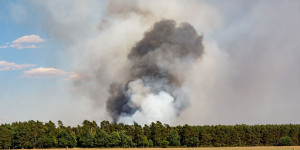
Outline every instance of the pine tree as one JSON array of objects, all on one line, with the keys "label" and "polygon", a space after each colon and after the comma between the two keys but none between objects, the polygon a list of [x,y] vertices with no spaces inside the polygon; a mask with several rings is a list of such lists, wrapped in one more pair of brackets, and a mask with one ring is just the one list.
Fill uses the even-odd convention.
[{"label": "pine tree", "polygon": [[180,146],[180,137],[176,130],[174,129],[173,128],[170,132],[169,137],[168,135],[168,140],[171,146]]},{"label": "pine tree", "polygon": [[0,149],[10,149],[12,145],[13,136],[13,132],[9,129],[9,126],[3,125],[1,125],[0,128]]},{"label": "pine tree", "polygon": [[94,137],[94,143],[96,147],[108,147],[109,145],[109,136],[105,131],[100,128],[97,128],[96,133]]},{"label": "pine tree", "polygon": [[120,136],[118,132],[113,131],[109,136],[109,143],[110,147],[115,147],[120,146],[121,142],[121,140]]}]

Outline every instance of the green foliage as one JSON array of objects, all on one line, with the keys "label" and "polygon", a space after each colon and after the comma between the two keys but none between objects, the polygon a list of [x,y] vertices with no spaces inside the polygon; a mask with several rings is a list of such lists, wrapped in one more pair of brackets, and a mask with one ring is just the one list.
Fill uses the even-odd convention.
[{"label": "green foliage", "polygon": [[133,138],[134,140],[132,141],[136,143],[138,147],[143,146],[144,146],[143,143],[144,139],[144,135],[142,127],[135,122],[134,123],[133,128],[134,126],[133,134]]},{"label": "green foliage", "polygon": [[112,132],[109,136],[109,146],[111,147],[115,147],[120,146],[121,142],[121,139],[119,133],[114,131],[115,132]]},{"label": "green foliage", "polygon": [[83,132],[79,134],[78,137],[78,142],[80,147],[88,148],[89,147],[93,147],[94,145],[94,137],[92,133],[90,132]]},{"label": "green foliage", "polygon": [[109,135],[103,130],[99,128],[97,128],[96,133],[94,137],[94,143],[96,147],[108,147],[109,145]]},{"label": "green foliage", "polygon": [[60,128],[64,128],[63,122],[60,120],[58,120],[58,127]]},{"label": "green foliage", "polygon": [[168,140],[171,146],[180,146],[180,137],[176,130],[172,129],[170,132],[169,137],[168,135]]},{"label": "green foliage", "polygon": [[[211,132],[209,127],[205,126],[207,127],[203,127],[203,128],[199,135],[200,135],[201,142],[200,140],[200,142],[202,146],[212,146],[213,139],[212,132]],[[190,138],[185,139],[188,140],[187,145],[189,145],[190,139]]]},{"label": "green foliage", "polygon": [[46,123],[31,120],[26,122],[15,122],[11,124],[4,124],[0,125],[0,149],[15,149],[46,148],[53,148],[92,147],[159,147],[157,146],[166,147],[169,145],[173,147],[184,146],[182,147],[213,146],[263,146],[267,145],[271,146],[278,145],[299,145],[300,135],[300,125],[237,125],[197,126],[192,126],[188,125],[171,127],[158,121],[149,125],[142,126],[136,123],[132,125],[128,125],[120,123],[114,123],[112,124],[107,121],[102,121],[99,127],[95,121],[84,120],[82,125],[76,127],[64,126],[62,122],[58,120],[58,127],[56,127],[54,123],[50,121]]},{"label": "green foliage", "polygon": [[143,128],[144,134],[147,138],[148,139],[152,138],[151,137],[151,132],[150,128],[146,123],[145,126]]},{"label": "green foliage", "polygon": [[14,148],[25,148],[27,149],[37,147],[37,145],[38,135],[40,134],[39,130],[41,130],[40,123],[39,121],[35,122],[31,120],[27,122],[25,122],[13,123],[12,126],[14,129],[15,130],[12,145],[14,145]]},{"label": "green foliage", "polygon": [[39,131],[36,136],[38,137],[37,140],[36,146],[40,148],[52,148],[57,147],[58,143],[57,136],[57,131],[54,123],[50,121],[47,123],[45,123],[44,127],[41,122],[40,124],[38,121],[39,126],[43,128],[41,129],[39,129]]},{"label": "green foliage", "polygon": [[163,140],[160,144],[160,147],[164,148],[168,147],[169,143],[167,140]]},{"label": "green foliage", "polygon": [[229,133],[230,137],[229,145],[234,146],[241,146],[241,141],[239,133],[236,129],[236,128],[233,127],[229,129]]},{"label": "green foliage", "polygon": [[279,140],[279,146],[289,146],[293,145],[293,143],[292,138],[288,136],[283,136],[285,137],[281,137]]},{"label": "green foliage", "polygon": [[149,145],[149,144],[148,140],[146,136],[143,136],[142,141],[143,148],[144,147],[148,147]]},{"label": "green foliage", "polygon": [[71,134],[70,133],[68,140],[69,140],[68,147],[72,148],[75,147],[76,147],[77,143],[77,141],[75,135]]},{"label": "green foliage", "polygon": [[0,149],[9,149],[11,147],[13,138],[13,132],[7,127],[2,125],[1,127],[0,125]]},{"label": "green foliage", "polygon": [[161,142],[167,138],[167,136],[168,132],[167,132],[165,127],[163,126],[161,122],[157,121],[156,123],[151,123],[150,127],[151,133],[151,138],[153,141],[154,145],[158,146],[158,144],[159,146]]},{"label": "green foliage", "polygon": [[132,147],[134,145],[131,137],[126,134],[125,131],[123,131],[119,133],[120,137],[120,146],[127,148],[128,147]]},{"label": "green foliage", "polygon": [[108,134],[112,133],[111,132],[111,127],[112,127],[110,123],[108,122],[110,121],[102,121],[100,127],[100,128]]},{"label": "green foliage", "polygon": [[188,141],[188,143],[187,143],[189,147],[198,147],[200,142],[198,138],[194,137],[191,137]]},{"label": "green foliage", "polygon": [[75,136],[71,133],[69,133],[65,130],[61,130],[58,135],[58,146],[62,148],[71,148],[76,146],[77,144],[77,142]]},{"label": "green foliage", "polygon": [[148,141],[148,145],[149,147],[153,147],[154,145],[153,146],[153,142],[150,138]]},{"label": "green foliage", "polygon": [[51,148],[56,147],[56,144],[57,142],[55,137],[50,137],[50,136],[48,137],[47,135],[43,135],[45,136],[40,137],[37,142],[37,146],[40,148]]}]

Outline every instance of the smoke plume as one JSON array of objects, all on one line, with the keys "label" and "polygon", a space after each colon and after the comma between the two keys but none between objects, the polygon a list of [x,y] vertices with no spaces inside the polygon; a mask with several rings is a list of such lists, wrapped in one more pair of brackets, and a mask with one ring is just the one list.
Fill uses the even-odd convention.
[{"label": "smoke plume", "polygon": [[[106,2],[94,0],[84,1],[78,0],[54,1],[40,1],[32,0],[32,6],[37,8],[47,18],[41,23],[52,38],[64,44],[70,69],[74,73],[70,77],[70,98],[64,98],[66,105],[57,113],[61,120],[78,124],[84,119],[95,120],[106,120],[127,123],[137,122],[141,124],[159,120],[164,123],[173,124],[179,124],[183,118],[189,118],[185,112],[202,101],[194,94],[200,91],[188,82],[199,80],[199,66],[206,63],[208,58],[215,62],[215,54],[208,48],[213,46],[199,35],[205,35],[220,25],[221,19],[217,11],[212,6],[197,0],[184,1],[178,0],[153,0],[149,1],[129,0],[111,0]],[[217,58],[221,54],[216,50]],[[205,55],[202,54],[205,46]],[[67,59],[63,56],[60,60]]]},{"label": "smoke plume", "polygon": [[130,75],[125,85],[121,84],[112,84],[110,88],[110,96],[107,105],[107,109],[111,114],[114,121],[129,123],[135,121],[141,123],[150,123],[157,120],[165,122],[169,122],[179,115],[180,111],[188,104],[188,99],[181,90],[182,81],[184,80],[184,73],[203,53],[202,36],[199,36],[193,27],[187,23],[183,23],[177,26],[175,20],[163,20],[154,24],[153,28],[149,31],[145,33],[144,37],[133,47],[128,55],[128,58],[130,62]]}]

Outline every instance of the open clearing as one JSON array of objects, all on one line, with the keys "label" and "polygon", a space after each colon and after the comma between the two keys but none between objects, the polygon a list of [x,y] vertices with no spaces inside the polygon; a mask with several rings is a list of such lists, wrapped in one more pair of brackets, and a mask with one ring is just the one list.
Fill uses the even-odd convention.
[{"label": "open clearing", "polygon": [[[68,150],[88,150],[86,149],[93,150],[300,150],[300,146],[260,146],[256,147],[209,147],[191,148],[69,148]],[[45,149],[48,150],[65,150],[67,149]],[[30,149],[33,150],[42,150],[40,149]]]}]

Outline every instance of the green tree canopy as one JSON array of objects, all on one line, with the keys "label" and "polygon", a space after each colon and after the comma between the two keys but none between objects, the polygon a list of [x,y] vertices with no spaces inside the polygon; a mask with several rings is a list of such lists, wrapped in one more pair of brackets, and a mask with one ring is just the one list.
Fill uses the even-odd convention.
[{"label": "green tree canopy", "polygon": [[188,146],[191,147],[198,147],[200,142],[198,138],[194,137],[191,137],[188,141]]},{"label": "green tree canopy", "polygon": [[94,137],[92,133],[90,132],[83,132],[79,134],[78,137],[78,142],[80,147],[88,148],[89,147],[93,147],[94,145]]},{"label": "green tree canopy", "polygon": [[120,146],[123,147],[132,147],[134,145],[131,137],[127,135],[125,131],[121,131],[119,134],[120,138]]},{"label": "green tree canopy", "polygon": [[75,136],[71,133],[69,133],[65,130],[61,130],[58,135],[58,146],[64,148],[71,148],[76,146],[77,144],[77,142]]},{"label": "green tree canopy", "polygon": [[169,137],[168,135],[168,140],[171,146],[180,146],[180,137],[176,130],[172,129],[170,132]]},{"label": "green tree canopy", "polygon": [[163,140],[160,144],[160,147],[164,148],[168,147],[169,143],[167,140]]},{"label": "green tree canopy", "polygon": [[197,147],[198,146],[204,147],[209,146],[239,146],[292,145],[299,145],[300,135],[300,125],[296,124],[274,125],[216,125],[194,126],[188,125],[180,126],[170,126],[166,124],[163,125],[161,122],[152,123],[149,125],[142,126],[137,123],[131,125],[120,123],[111,123],[107,121],[101,121],[100,126],[94,121],[85,120],[82,124],[76,127],[64,126],[60,120],[58,123],[58,127],[51,121],[45,123],[31,120],[26,122],[14,122],[10,124],[4,124],[0,125],[0,149],[14,149],[49,148],[94,147],[159,147],[157,146],[165,147],[169,145],[174,147],[181,146]]},{"label": "green tree canopy", "polygon": [[7,126],[3,125],[1,125],[0,128],[0,149],[10,149],[12,145],[13,135],[12,129],[11,131]]},{"label": "green tree canopy", "polygon": [[95,146],[100,147],[108,147],[109,145],[109,136],[105,131],[100,128],[97,128],[96,133],[94,137],[94,142]]},{"label": "green tree canopy", "polygon": [[292,138],[288,136],[283,136],[285,137],[281,137],[279,140],[279,145],[282,146],[289,146],[293,145],[293,143]]},{"label": "green tree canopy", "polygon": [[115,147],[120,146],[121,142],[121,139],[119,133],[114,131],[115,132],[112,132],[109,136],[109,146],[111,147]]}]

